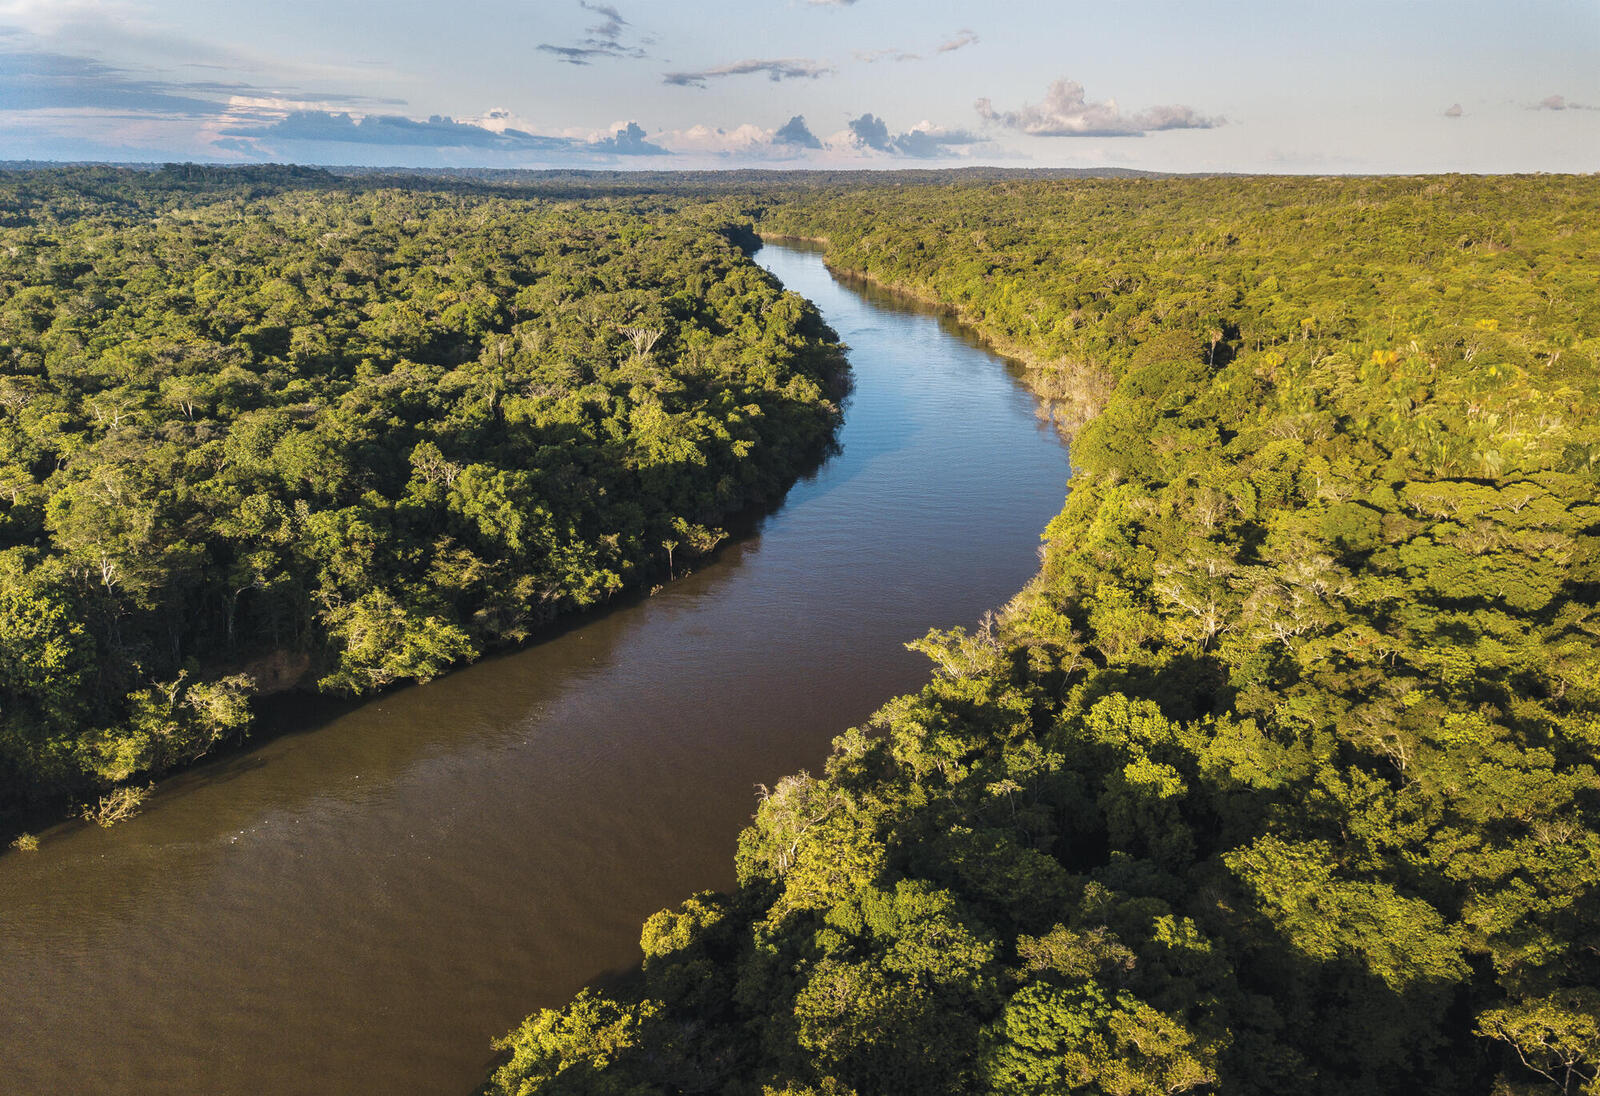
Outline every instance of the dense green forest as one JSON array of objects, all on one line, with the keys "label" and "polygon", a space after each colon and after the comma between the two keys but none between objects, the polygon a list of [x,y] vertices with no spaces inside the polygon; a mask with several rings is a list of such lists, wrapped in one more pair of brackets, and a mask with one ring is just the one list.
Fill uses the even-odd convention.
[{"label": "dense green forest", "polygon": [[641,200],[577,202],[354,184],[308,168],[231,171],[189,167],[149,173],[95,167],[0,176],[0,808],[67,793],[124,810],[131,782],[195,758],[248,724],[250,695],[295,686],[355,694],[430,676],[494,646],[521,640],[561,611],[593,605],[626,588],[663,581],[718,541],[717,522],[747,506],[775,499],[829,441],[845,379],[843,356],[812,307],[753,266],[719,220]]},{"label": "dense green forest", "polygon": [[791,775],[765,794],[739,845],[737,890],[699,895],[648,920],[638,980],[535,1015],[507,1037],[492,1093],[1102,1093],[1516,1093],[1600,1091],[1600,286],[1600,179],[1196,179],[762,190],[737,205],[763,232],[825,238],[832,264],[944,303],[1032,366],[1035,382],[1074,428],[1072,486],[1034,583],[978,629],[924,636],[933,679],[838,740],[823,776]]},{"label": "dense green forest", "polygon": [[738,886],[651,917],[636,978],[535,1015],[504,1041],[492,1093],[1166,1093],[1591,1093],[1600,1091],[1600,223],[1596,178],[1044,179],[1015,175],[699,179],[585,174],[345,178],[307,169],[80,169],[0,175],[0,806],[128,789],[244,730],[253,694],[295,687],[354,694],[429,676],[626,588],[658,583],[714,545],[730,513],[777,496],[829,439],[844,378],[839,346],[813,309],[756,269],[739,248],[757,231],[825,239],[832,265],[941,303],[1019,359],[1072,438],[1073,482],[1034,583],[978,628],[923,636],[932,679],[840,738],[822,776],[792,775],[765,792],[737,850]]}]

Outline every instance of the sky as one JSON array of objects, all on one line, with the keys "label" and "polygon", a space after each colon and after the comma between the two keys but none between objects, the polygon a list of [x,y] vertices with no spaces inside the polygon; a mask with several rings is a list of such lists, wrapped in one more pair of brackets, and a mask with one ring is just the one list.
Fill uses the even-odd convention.
[{"label": "sky", "polygon": [[876,168],[969,165],[1304,173],[1600,171],[1600,0],[1006,0],[967,4],[940,0],[328,0],[0,0],[0,160],[216,161],[427,167],[735,168]]}]

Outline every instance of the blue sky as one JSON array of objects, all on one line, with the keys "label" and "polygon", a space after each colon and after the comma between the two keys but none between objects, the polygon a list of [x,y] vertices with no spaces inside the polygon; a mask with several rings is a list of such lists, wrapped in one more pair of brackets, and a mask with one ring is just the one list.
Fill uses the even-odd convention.
[{"label": "blue sky", "polygon": [[1011,0],[979,4],[917,0],[756,0],[677,3],[663,0],[346,0],[0,0],[0,159],[218,160],[422,166],[629,167],[886,167],[960,164],[1295,172],[1600,171],[1600,2],[1593,1],[1305,0]]}]

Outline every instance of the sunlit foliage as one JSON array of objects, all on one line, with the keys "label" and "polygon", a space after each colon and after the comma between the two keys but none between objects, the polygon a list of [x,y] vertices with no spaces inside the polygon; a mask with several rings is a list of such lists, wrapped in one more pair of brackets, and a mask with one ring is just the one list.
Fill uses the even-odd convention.
[{"label": "sunlit foliage", "polygon": [[775,496],[824,448],[836,416],[843,359],[812,308],[754,267],[714,220],[616,202],[587,204],[369,188],[301,170],[135,172],[88,169],[17,174],[0,181],[0,805],[63,790],[80,794],[191,760],[248,725],[247,696],[296,684],[351,694],[433,676],[494,646],[522,640],[557,614],[666,577],[716,544],[720,519]]},{"label": "sunlit foliage", "polygon": [[[789,777],[764,796],[739,846],[739,888],[652,920],[641,987],[606,1007],[634,1019],[628,1049],[595,1074],[589,1034],[529,1089],[514,1059],[493,1090],[574,1093],[598,1077],[628,1093],[1588,1093],[1600,1068],[1600,776],[1600,183],[1588,178],[1366,180],[1207,179],[765,191],[742,202],[764,231],[826,238],[830,262],[942,302],[1029,362],[1042,392],[1072,403],[1074,477],[1066,507],[1048,528],[1041,574],[990,624],[917,641],[936,667],[930,684],[839,739],[823,777]],[[588,1000],[531,1021],[540,1033],[587,1016]]]}]

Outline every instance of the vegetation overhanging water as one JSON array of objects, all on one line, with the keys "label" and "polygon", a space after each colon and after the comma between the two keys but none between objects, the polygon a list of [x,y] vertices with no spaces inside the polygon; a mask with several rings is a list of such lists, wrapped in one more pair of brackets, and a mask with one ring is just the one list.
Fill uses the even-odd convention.
[{"label": "vegetation overhanging water", "polygon": [[556,1004],[595,978],[635,963],[640,921],[702,886],[728,886],[732,839],[754,806],[754,786],[821,763],[828,740],[922,678],[924,660],[901,646],[934,625],[969,624],[1015,591],[1033,570],[1038,532],[1061,501],[1066,452],[1014,375],[947,325],[882,294],[863,297],[832,282],[815,254],[770,247],[757,257],[791,289],[813,299],[849,346],[856,378],[835,455],[747,539],[725,546],[716,562],[635,605],[586,619],[553,640],[384,697],[304,731],[164,783],[139,817],[110,830],[81,826],[46,833],[39,853],[0,858],[0,975],[14,996],[0,1035],[18,1089],[140,1092],[467,1092],[487,1069],[489,1042],[536,1004]]}]

